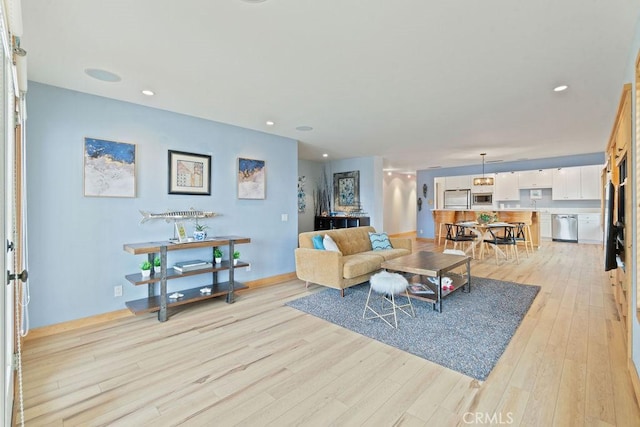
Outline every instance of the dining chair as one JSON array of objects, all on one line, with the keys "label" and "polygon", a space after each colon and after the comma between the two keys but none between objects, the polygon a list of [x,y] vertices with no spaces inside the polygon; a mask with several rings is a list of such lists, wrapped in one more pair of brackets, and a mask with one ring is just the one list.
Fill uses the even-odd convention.
[{"label": "dining chair", "polygon": [[[491,245],[494,245],[494,249],[496,260],[496,264],[499,264],[498,255],[498,246],[504,246],[505,250],[504,249],[505,258],[508,259],[510,250],[515,256],[516,261],[519,265],[519,257],[517,243],[515,236],[515,227],[510,225],[495,227],[488,227],[488,235],[485,235],[484,242]],[[498,231],[502,229],[502,232]]]},{"label": "dining chair", "polygon": [[524,222],[516,222],[512,224],[515,226],[515,236],[516,242],[522,242],[526,251],[528,257],[529,255],[529,248],[531,248],[531,252],[534,253],[533,242],[531,236],[531,230],[530,225]]},{"label": "dining chair", "polygon": [[449,241],[453,242],[453,249],[457,249],[458,242],[460,243],[464,250],[464,243],[468,243],[471,245],[472,255],[475,259],[475,241],[477,236],[472,233],[467,233],[467,227],[450,223],[445,223],[446,231],[446,236],[445,241],[444,250],[446,250]]}]

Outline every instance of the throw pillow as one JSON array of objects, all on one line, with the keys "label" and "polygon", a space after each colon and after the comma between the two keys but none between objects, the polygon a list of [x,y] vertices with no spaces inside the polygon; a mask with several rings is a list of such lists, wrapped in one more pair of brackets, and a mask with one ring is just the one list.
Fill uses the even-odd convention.
[{"label": "throw pillow", "polygon": [[329,251],[333,251],[340,252],[340,250],[335,242],[329,235],[325,235],[323,241],[323,243],[325,250]]},{"label": "throw pillow", "polygon": [[325,248],[323,244],[323,237],[320,235],[315,235],[317,236],[313,236],[312,240],[314,248],[315,249],[324,250]]},{"label": "throw pillow", "polygon": [[369,232],[369,235],[373,251],[374,250],[378,250],[393,249],[391,244],[388,236],[386,232],[378,233],[373,233]]}]

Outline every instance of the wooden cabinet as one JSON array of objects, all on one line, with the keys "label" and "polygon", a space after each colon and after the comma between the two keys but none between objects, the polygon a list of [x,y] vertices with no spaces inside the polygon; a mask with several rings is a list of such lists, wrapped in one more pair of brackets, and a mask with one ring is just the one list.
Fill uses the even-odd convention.
[{"label": "wooden cabinet", "polygon": [[630,145],[632,128],[631,127],[631,96],[625,96],[624,93],[619,106],[619,113],[617,117],[612,138],[612,142],[611,146],[612,150],[612,155],[615,161],[617,166],[627,153],[628,148]]},{"label": "wooden cabinet", "polygon": [[449,176],[445,177],[445,190],[469,189],[471,189],[472,182],[472,178],[469,174],[464,176]]},{"label": "wooden cabinet", "polygon": [[514,172],[507,172],[503,173],[495,173],[495,181],[494,199],[498,201],[520,201],[520,196],[519,187],[518,174]]},{"label": "wooden cabinet", "polygon": [[541,169],[537,170],[523,171],[518,172],[518,178],[519,188],[522,189],[551,188],[553,180],[553,173],[552,169]]},{"label": "wooden cabinet", "polygon": [[[158,311],[158,320],[162,322],[167,321],[167,309],[171,307],[225,295],[227,303],[234,303],[234,291],[247,287],[235,281],[234,276],[234,268],[247,267],[248,263],[240,261],[234,264],[231,256],[234,252],[236,244],[250,243],[250,239],[246,237],[232,236],[220,236],[200,241],[184,243],[177,243],[168,241],[125,244],[122,248],[127,252],[134,255],[147,255],[148,260],[153,263],[154,257],[161,257],[161,273],[154,273],[149,277],[142,277],[141,273],[130,274],[125,276],[128,281],[134,285],[148,285],[148,297],[126,302],[126,306],[135,314]],[[168,252],[203,248],[211,248],[211,255],[210,260],[212,267],[183,272],[168,267]],[[209,274],[212,282],[195,288],[176,291],[183,297],[171,298],[167,293],[167,281],[191,276]],[[229,260],[217,265],[213,261],[215,247],[228,246]],[[222,271],[228,271],[228,281],[218,282],[218,273]],[[210,288],[210,292],[202,292],[206,288]]]},{"label": "wooden cabinet", "polygon": [[588,166],[572,167],[553,169],[553,177],[552,200],[601,200],[600,187],[601,182],[600,178],[601,166],[597,165],[592,165]]},{"label": "wooden cabinet", "polygon": [[370,226],[370,217],[357,217],[335,216],[330,217],[316,216],[314,226],[314,230],[326,230],[342,228],[347,228],[363,226]]}]

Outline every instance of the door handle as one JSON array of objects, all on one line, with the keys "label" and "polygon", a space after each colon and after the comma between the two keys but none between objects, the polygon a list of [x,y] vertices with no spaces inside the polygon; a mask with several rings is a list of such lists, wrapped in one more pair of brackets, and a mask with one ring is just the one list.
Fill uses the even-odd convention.
[{"label": "door handle", "polygon": [[13,280],[19,279],[23,282],[26,282],[28,278],[28,271],[24,269],[21,273],[17,274],[11,274],[9,270],[7,270],[7,286]]}]

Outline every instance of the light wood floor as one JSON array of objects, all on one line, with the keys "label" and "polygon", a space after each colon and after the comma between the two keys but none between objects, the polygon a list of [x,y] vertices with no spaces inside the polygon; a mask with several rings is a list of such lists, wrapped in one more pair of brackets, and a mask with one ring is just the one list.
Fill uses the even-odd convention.
[{"label": "light wood floor", "polygon": [[[52,336],[28,340],[24,347],[24,397],[26,426],[91,425],[204,425],[208,426],[253,425],[442,426],[450,425],[599,426],[639,426],[640,415],[626,367],[623,332],[603,270],[600,246],[548,242],[530,259],[521,251],[521,264],[510,263],[497,267],[493,258],[471,264],[474,275],[543,286],[541,291],[488,380],[481,382],[285,306],[284,302],[324,288],[294,281],[242,293],[232,306],[218,299],[171,312],[169,321],[160,324],[154,315],[126,318]],[[417,243],[413,249],[442,250],[429,243]]]}]

